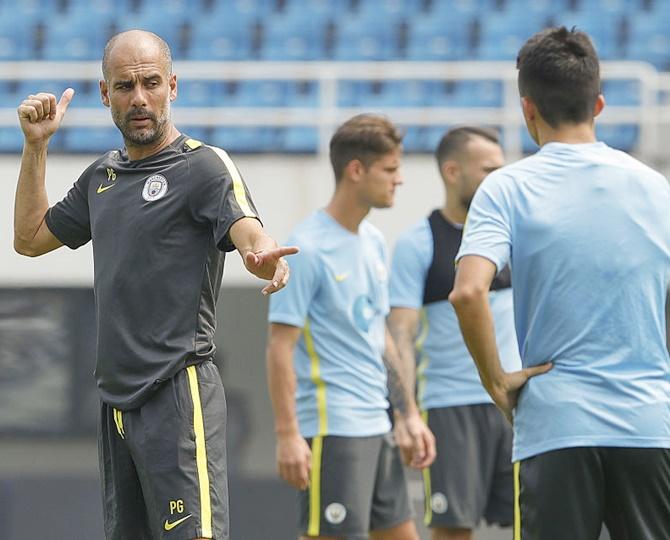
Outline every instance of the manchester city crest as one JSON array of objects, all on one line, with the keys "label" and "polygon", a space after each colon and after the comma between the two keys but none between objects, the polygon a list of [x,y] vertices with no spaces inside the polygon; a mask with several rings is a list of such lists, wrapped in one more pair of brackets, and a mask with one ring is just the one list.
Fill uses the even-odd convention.
[{"label": "manchester city crest", "polygon": [[145,182],[142,194],[143,197],[146,201],[151,202],[158,200],[164,197],[168,190],[168,183],[165,177],[159,174],[149,176]]}]

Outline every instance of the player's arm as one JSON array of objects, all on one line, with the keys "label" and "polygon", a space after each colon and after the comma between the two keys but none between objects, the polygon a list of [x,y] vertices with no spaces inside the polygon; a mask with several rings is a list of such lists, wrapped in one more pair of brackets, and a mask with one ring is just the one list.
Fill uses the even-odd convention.
[{"label": "player's arm", "polygon": [[392,307],[389,315],[387,319],[387,323],[389,330],[397,348],[399,359],[399,371],[400,375],[413,396],[415,392],[416,376],[415,343],[420,314],[419,310],[413,308],[401,307]]},{"label": "player's arm", "polygon": [[465,342],[476,364],[483,386],[511,423],[513,409],[515,408],[520,390],[529,378],[546,372],[553,366],[549,363],[527,368],[511,373],[506,373],[501,366],[496,343],[493,319],[489,304],[489,290],[496,273],[496,265],[487,258],[476,255],[466,255],[459,260],[454,287],[448,299],[454,306]]},{"label": "player's arm", "polygon": [[429,466],[435,458],[435,440],[433,435],[421,418],[414,398],[414,394],[409,384],[402,376],[403,371],[398,351],[389,330],[387,329],[383,358],[387,371],[389,395],[389,399],[394,409],[396,438],[406,463],[414,468],[423,468]]},{"label": "player's arm", "polygon": [[231,226],[229,234],[232,241],[241,256],[248,271],[259,278],[272,281],[272,282],[261,290],[264,295],[272,294],[285,286],[289,278],[289,265],[283,257],[299,252],[297,247],[279,247],[275,241],[266,233],[258,220],[250,217],[245,217],[238,220]]},{"label": "player's arm", "polygon": [[18,108],[18,114],[24,137],[24,144],[15,200],[14,231],[14,249],[20,254],[33,257],[41,255],[59,247],[63,244],[53,235],[46,225],[45,218],[49,205],[45,184],[47,150],[49,139],[57,130],[74,93],[73,89],[66,89],[57,104],[55,95],[43,93],[28,96]]},{"label": "player's arm", "polygon": [[670,354],[670,288],[666,298],[666,346]]},{"label": "player's arm", "polygon": [[307,489],[311,464],[311,452],[307,443],[300,433],[296,413],[295,395],[296,391],[296,377],[293,365],[293,353],[301,334],[302,329],[294,326],[271,322],[266,356],[268,384],[275,420],[275,428],[277,440],[276,455],[278,471],[282,479],[298,489]]}]

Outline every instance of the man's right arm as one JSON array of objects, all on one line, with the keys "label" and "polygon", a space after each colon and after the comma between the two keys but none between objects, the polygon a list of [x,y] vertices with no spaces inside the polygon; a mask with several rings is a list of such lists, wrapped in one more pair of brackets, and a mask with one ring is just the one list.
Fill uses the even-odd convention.
[{"label": "man's right arm", "polygon": [[392,307],[387,320],[387,325],[396,345],[400,361],[402,371],[401,376],[408,386],[410,391],[414,394],[415,388],[415,383],[416,361],[414,352],[416,335],[419,321],[419,310],[411,308],[401,307]]},{"label": "man's right arm", "polygon": [[14,230],[14,249],[20,254],[33,257],[41,255],[59,247],[63,244],[52,234],[46,224],[45,219],[49,206],[45,185],[47,148],[49,139],[57,130],[74,93],[72,89],[66,89],[58,103],[52,94],[41,93],[29,96],[18,108],[18,114],[24,137],[24,145],[15,201]]},{"label": "man's right arm", "polygon": [[302,328],[280,323],[270,323],[267,351],[267,369],[268,383],[275,419],[275,428],[277,440],[276,455],[278,471],[282,479],[298,489],[304,490],[308,487],[311,464],[311,451],[306,441],[299,432],[295,403],[296,379],[293,363],[293,352],[302,332]]}]

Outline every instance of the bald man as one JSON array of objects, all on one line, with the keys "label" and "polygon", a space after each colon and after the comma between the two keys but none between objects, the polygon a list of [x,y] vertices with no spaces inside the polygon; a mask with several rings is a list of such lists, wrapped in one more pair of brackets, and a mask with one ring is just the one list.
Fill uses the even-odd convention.
[{"label": "bald man", "polygon": [[106,153],[85,170],[64,199],[50,208],[44,184],[48,141],[58,129],[75,92],[67,88],[57,103],[55,95],[40,93],[29,96],[17,109],[25,140],[16,197],[14,246],[17,252],[34,258],[65,245],[73,250],[93,240],[97,318],[97,360],[95,374],[101,398],[99,453],[106,539],[111,540],[229,538],[225,440],[226,403],[220,376],[212,360],[214,352],[215,306],[221,283],[225,253],[237,248],[249,273],[271,281],[262,291],[266,296],[286,286],[289,271],[284,256],[298,251],[293,248],[281,248],[264,232],[248,190],[227,152],[182,135],[170,120],[170,105],[178,93],[168,45],[153,33],[131,30],[114,36],[105,47],[100,85],[101,98],[123,136],[125,148]]}]

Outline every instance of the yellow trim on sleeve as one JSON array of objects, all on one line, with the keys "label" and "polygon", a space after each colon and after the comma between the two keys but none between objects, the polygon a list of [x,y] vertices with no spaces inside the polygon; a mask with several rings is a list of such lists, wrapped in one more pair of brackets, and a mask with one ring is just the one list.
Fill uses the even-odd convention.
[{"label": "yellow trim on sleeve", "polygon": [[217,155],[221,159],[231,176],[233,184],[233,192],[237,203],[244,213],[246,217],[256,217],[248,202],[244,185],[244,183],[238,170],[234,163],[227,153],[222,149],[213,146],[209,146]]},{"label": "yellow trim on sleeve", "polygon": [[325,383],[321,377],[320,370],[320,359],[315,349],[313,338],[311,332],[309,319],[307,319],[303,328],[306,349],[310,360],[310,373],[311,379],[316,387],[316,397],[318,417],[318,435],[323,436],[327,435],[328,427],[326,388]]},{"label": "yellow trim on sleeve", "polygon": [[208,538],[212,538],[212,518],[210,494],[210,488],[207,464],[206,442],[201,402],[200,398],[196,366],[193,365],[186,368],[189,382],[189,386],[193,404],[193,421],[195,436],[196,456],[196,464],[199,484],[200,496],[201,526],[201,536]]},{"label": "yellow trim on sleeve", "polygon": [[[432,495],[432,490],[430,472],[430,467],[425,467],[422,472],[424,487],[424,524],[428,526],[432,520],[432,507],[431,503]],[[426,425],[428,424],[428,411],[424,409],[421,414],[423,420]]]},{"label": "yellow trim on sleeve", "polygon": [[312,454],[309,491],[309,519],[307,532],[308,536],[320,536],[320,491],[321,467],[323,440],[321,436],[313,437],[311,450]]},{"label": "yellow trim on sleeve", "polygon": [[520,500],[520,461],[518,461],[513,463],[514,489],[514,540],[521,540],[521,523]]},{"label": "yellow trim on sleeve", "polygon": [[203,143],[200,141],[193,139],[188,138],[185,142],[186,145],[192,150],[200,147]]}]

